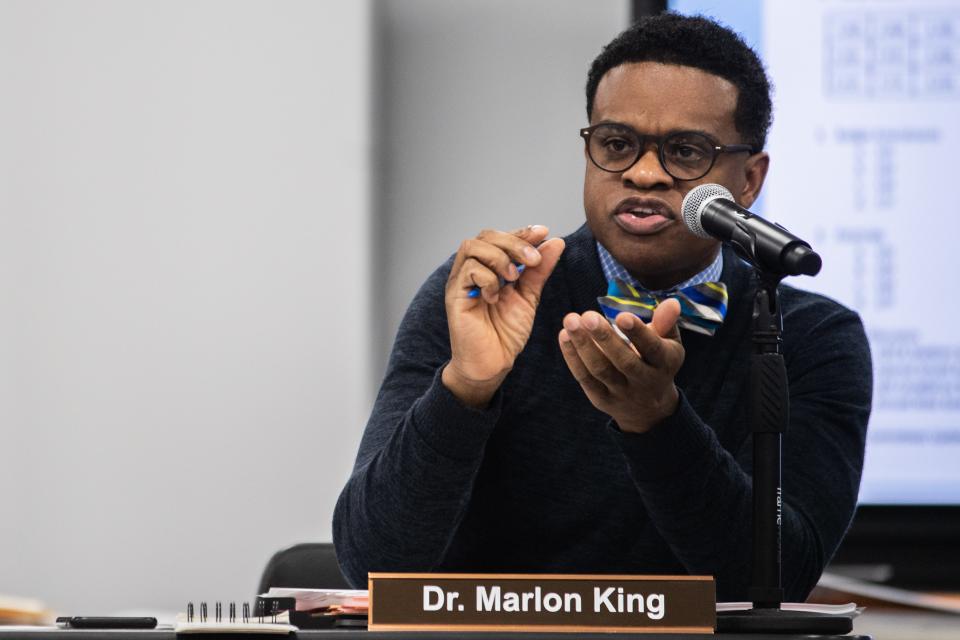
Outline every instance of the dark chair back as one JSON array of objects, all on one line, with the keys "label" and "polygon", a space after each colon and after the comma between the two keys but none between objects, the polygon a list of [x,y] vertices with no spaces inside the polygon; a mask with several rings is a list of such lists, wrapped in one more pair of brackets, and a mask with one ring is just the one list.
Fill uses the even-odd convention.
[{"label": "dark chair back", "polygon": [[301,543],[276,552],[267,564],[260,582],[258,594],[266,593],[270,587],[328,588],[351,588],[340,571],[333,543]]}]

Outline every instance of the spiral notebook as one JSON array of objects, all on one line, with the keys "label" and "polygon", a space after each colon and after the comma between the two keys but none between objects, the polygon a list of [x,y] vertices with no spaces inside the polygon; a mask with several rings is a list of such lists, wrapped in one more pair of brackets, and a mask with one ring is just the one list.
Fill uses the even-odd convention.
[{"label": "spiral notebook", "polygon": [[178,614],[174,628],[176,634],[217,633],[245,633],[286,635],[299,629],[290,623],[288,611],[276,612],[278,611],[266,612],[261,608],[252,614],[249,603],[244,603],[238,614],[236,603],[230,602],[225,612],[222,602],[214,603],[212,615],[205,601],[195,608],[192,602],[188,604],[186,613]]}]

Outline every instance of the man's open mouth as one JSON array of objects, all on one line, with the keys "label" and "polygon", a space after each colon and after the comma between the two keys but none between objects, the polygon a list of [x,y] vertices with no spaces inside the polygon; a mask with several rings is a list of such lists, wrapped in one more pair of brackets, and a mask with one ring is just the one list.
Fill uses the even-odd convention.
[{"label": "man's open mouth", "polygon": [[620,203],[614,211],[614,219],[621,228],[628,233],[635,235],[649,235],[657,232],[676,221],[676,217],[666,204],[658,199],[650,198],[628,198]]}]

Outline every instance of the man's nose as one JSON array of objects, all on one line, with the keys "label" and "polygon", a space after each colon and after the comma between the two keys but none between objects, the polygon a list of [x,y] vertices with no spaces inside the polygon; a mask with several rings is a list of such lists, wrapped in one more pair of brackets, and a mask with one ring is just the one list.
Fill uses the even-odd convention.
[{"label": "man's nose", "polygon": [[668,188],[673,185],[673,179],[664,169],[660,162],[657,147],[651,144],[643,152],[636,162],[622,174],[622,179],[625,186],[632,186],[639,189],[647,189]]}]

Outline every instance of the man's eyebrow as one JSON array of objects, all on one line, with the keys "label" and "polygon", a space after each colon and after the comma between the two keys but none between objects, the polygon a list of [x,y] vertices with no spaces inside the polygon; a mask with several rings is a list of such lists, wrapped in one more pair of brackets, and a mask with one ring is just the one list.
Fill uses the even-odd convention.
[{"label": "man's eyebrow", "polygon": [[[696,133],[711,139],[716,139],[719,137],[715,133],[695,128],[681,128],[668,129],[663,135],[667,135],[681,133]],[[599,125],[610,125],[623,127],[642,135],[653,135],[639,131],[630,125],[619,121],[605,119],[596,122],[594,126]]]},{"label": "man's eyebrow", "polygon": [[680,133],[695,133],[701,135],[705,137],[709,140],[715,142],[719,139],[718,135],[714,133],[700,129],[676,129],[671,131],[667,133],[673,134]]},{"label": "man's eyebrow", "polygon": [[605,119],[597,122],[592,126],[606,125],[610,125],[622,127],[634,130],[630,125],[618,121],[610,120]]}]

